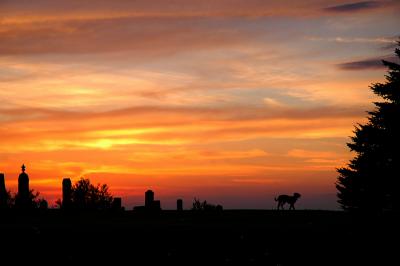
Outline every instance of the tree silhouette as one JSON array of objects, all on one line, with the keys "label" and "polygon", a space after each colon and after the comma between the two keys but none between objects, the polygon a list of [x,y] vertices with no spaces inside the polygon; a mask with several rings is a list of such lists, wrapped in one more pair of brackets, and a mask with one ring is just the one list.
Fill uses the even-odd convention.
[{"label": "tree silhouette", "polygon": [[[30,190],[29,191],[27,207],[26,205],[25,208],[29,209],[33,209],[38,208],[41,201],[45,199],[39,199],[40,192],[39,192],[32,189]],[[20,194],[19,196],[17,192],[14,196],[10,193],[12,192],[8,192],[8,203],[10,207],[18,207],[18,202],[20,199]]]},{"label": "tree silhouette", "polygon": [[6,208],[13,208],[15,205],[15,195],[12,194],[10,190],[7,190],[6,193]]},{"label": "tree silhouette", "polygon": [[47,200],[46,200],[43,198],[39,199],[38,199],[34,202],[36,202],[36,208],[42,209],[43,210],[47,210],[48,208],[48,204]]},{"label": "tree silhouette", "polygon": [[109,192],[109,187],[105,184],[100,185],[100,184],[95,185],[91,184],[89,179],[82,178],[74,184],[72,188],[72,202],[73,206],[79,209],[107,209],[111,207],[112,202],[113,198]]},{"label": "tree silhouette", "polygon": [[[358,124],[355,129],[354,134],[351,138],[351,142],[347,144],[350,149],[356,153],[355,157],[350,161],[347,167],[337,169],[339,176],[336,185],[338,192],[338,201],[344,209],[351,210],[375,211],[388,210],[400,210],[400,164],[398,155],[400,151],[400,132],[399,128],[400,120],[400,65],[396,63],[382,60],[383,64],[388,68],[388,72],[385,83],[378,83],[372,84],[371,88],[375,94],[383,98],[383,101],[375,102],[375,110],[368,112],[368,122],[365,124]],[[395,49],[396,56],[400,59],[400,40],[398,43],[399,47]]]}]

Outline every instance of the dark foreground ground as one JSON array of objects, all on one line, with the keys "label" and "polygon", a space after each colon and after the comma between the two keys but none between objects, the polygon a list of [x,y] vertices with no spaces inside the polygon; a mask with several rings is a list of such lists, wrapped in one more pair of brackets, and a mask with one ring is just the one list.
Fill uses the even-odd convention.
[{"label": "dark foreground ground", "polygon": [[130,211],[119,213],[95,213],[67,214],[55,210],[42,213],[25,214],[11,213],[0,213],[0,265],[11,265],[4,262],[10,262],[18,266],[22,262],[29,262],[33,265],[43,264],[62,265],[94,264],[128,265],[282,265],[399,265],[400,214],[389,214],[356,216],[341,212],[321,211],[286,211],[236,210],[210,214],[201,213],[165,211],[158,214],[147,214]]}]

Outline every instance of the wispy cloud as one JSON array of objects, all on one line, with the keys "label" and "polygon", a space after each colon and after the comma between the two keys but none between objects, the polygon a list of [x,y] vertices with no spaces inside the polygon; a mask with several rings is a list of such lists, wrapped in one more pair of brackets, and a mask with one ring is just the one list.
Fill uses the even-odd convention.
[{"label": "wispy cloud", "polygon": [[376,58],[372,58],[361,60],[352,61],[338,64],[336,65],[339,69],[344,70],[366,70],[370,69],[370,70],[386,68],[383,64],[382,60],[384,60],[392,62],[397,62],[399,58],[393,57],[389,57],[385,56],[387,57]]},{"label": "wispy cloud", "polygon": [[0,55],[58,54],[74,54],[105,53],[130,51],[136,54],[143,53],[148,56],[154,56],[169,55],[187,50],[192,50],[225,46],[227,42],[233,44],[246,37],[247,32],[233,31],[220,24],[211,22],[203,23],[197,19],[166,19],[118,18],[116,19],[107,19],[84,21],[55,22],[51,24],[43,23],[32,25],[12,25],[4,26],[0,35]]},{"label": "wispy cloud", "polygon": [[374,43],[381,44],[394,45],[397,43],[398,37],[384,37],[368,38],[364,38],[344,37],[308,37],[307,39],[311,40],[312,41],[324,41],[342,43]]},{"label": "wispy cloud", "polygon": [[382,3],[377,1],[361,1],[363,2],[358,2],[345,4],[333,6],[325,8],[324,9],[324,10],[329,12],[348,13],[356,12],[360,11],[374,9],[378,8],[382,6]]},{"label": "wispy cloud", "polygon": [[262,178],[236,178],[231,180],[233,181],[231,182],[240,183],[247,184],[245,183],[252,184],[274,184],[279,183],[282,181],[278,179]]},{"label": "wispy cloud", "polygon": [[291,149],[293,150],[289,150],[287,155],[291,157],[302,158],[315,158],[322,159],[320,158],[329,159],[335,158],[339,155],[333,152],[321,151],[306,150],[300,149]]},{"label": "wispy cloud", "polygon": [[268,97],[267,97],[263,99],[264,104],[270,108],[281,108],[285,107],[285,104],[281,102],[276,99]]},{"label": "wispy cloud", "polygon": [[382,59],[378,58],[374,58],[372,59],[368,59],[343,63],[337,64],[337,66],[339,69],[346,70],[356,70],[375,69],[379,69],[384,68],[384,66],[382,62]]},{"label": "wispy cloud", "polygon": [[400,37],[397,37],[396,40],[396,42],[390,43],[387,44],[382,46],[381,49],[384,51],[394,51],[397,46],[397,44],[400,39]]}]

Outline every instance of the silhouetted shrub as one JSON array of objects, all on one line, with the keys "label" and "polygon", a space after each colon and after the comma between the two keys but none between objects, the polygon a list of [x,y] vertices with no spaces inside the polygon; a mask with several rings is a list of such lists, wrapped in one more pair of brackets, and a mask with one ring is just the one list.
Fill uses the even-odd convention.
[{"label": "silhouetted shrub", "polygon": [[90,183],[90,180],[82,178],[74,184],[72,188],[72,204],[75,208],[80,209],[87,209],[98,210],[107,209],[111,208],[113,198],[109,191],[108,192],[109,188],[107,184],[97,184],[96,186]]},{"label": "silhouetted shrub", "polygon": [[39,199],[36,202],[37,208],[38,208],[43,210],[48,209],[48,204],[47,200],[46,200],[43,198]]},{"label": "silhouetted shrub", "polygon": [[202,202],[201,203],[200,199],[194,198],[193,204],[192,206],[192,210],[195,211],[222,211],[223,209],[224,208],[220,205],[216,205],[208,203],[206,200]]},{"label": "silhouetted shrub", "polygon": [[[30,209],[35,209],[39,207],[39,200],[38,198],[40,194],[41,193],[32,189],[29,191],[27,206],[24,207]],[[13,193],[8,192],[8,203],[11,208],[16,207],[18,208],[19,207],[18,203],[20,199],[18,193],[17,193],[14,195],[11,194]]]},{"label": "silhouetted shrub", "polygon": [[11,191],[7,191],[6,198],[6,200],[7,208],[11,208],[15,206],[15,195],[12,195]]}]

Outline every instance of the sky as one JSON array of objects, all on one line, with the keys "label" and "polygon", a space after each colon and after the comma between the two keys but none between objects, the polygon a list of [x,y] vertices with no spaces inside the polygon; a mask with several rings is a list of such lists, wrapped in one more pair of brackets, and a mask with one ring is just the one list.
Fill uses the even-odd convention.
[{"label": "sky", "polygon": [[365,122],[366,113],[377,99],[368,87],[373,83],[384,81],[385,70],[380,63],[381,59],[391,60],[400,32],[400,1],[392,0],[355,2],[335,0],[276,1],[272,0],[140,0],[132,1],[0,0],[0,172],[4,172],[7,188],[16,193],[18,176],[23,162],[30,177],[30,187],[36,190],[53,205],[61,195],[61,178],[68,177],[75,181],[82,177],[89,178],[92,183],[107,183],[113,196],[121,197],[127,210],[144,203],[144,191],[152,188],[163,209],[174,209],[178,198],[184,199],[184,208],[190,208],[194,197],[229,208],[269,209],[275,207],[274,197],[279,194],[302,193],[296,207],[303,209],[338,209],[335,185],[337,175],[336,168],[344,166],[353,155],[346,146],[356,124]]}]

